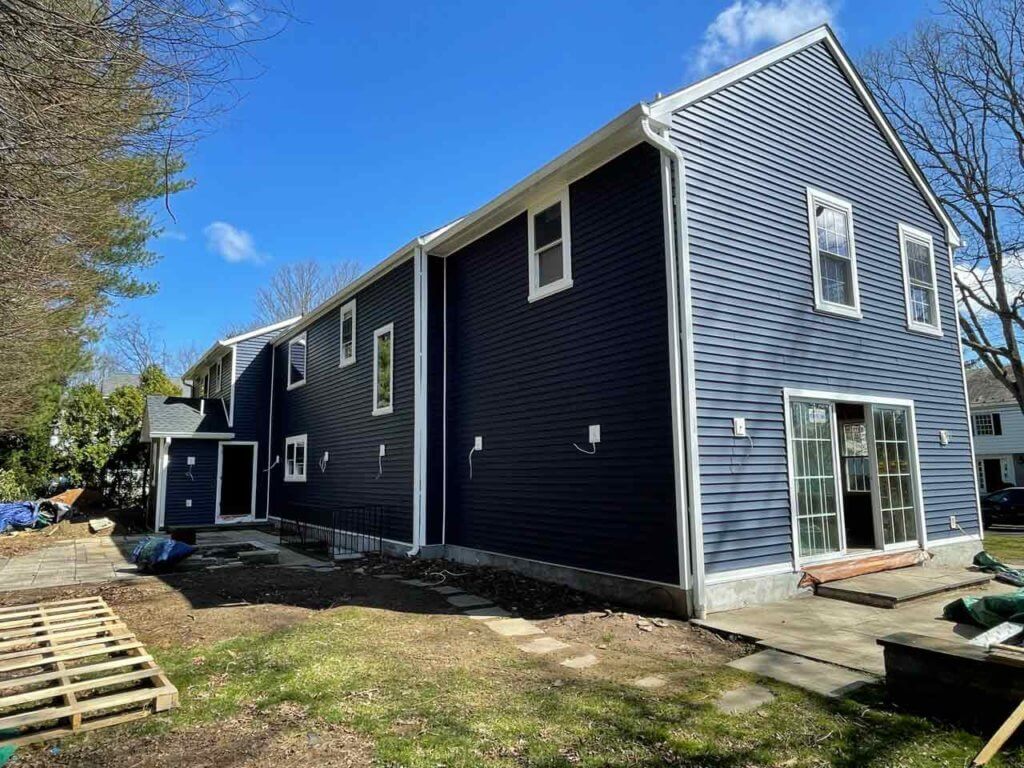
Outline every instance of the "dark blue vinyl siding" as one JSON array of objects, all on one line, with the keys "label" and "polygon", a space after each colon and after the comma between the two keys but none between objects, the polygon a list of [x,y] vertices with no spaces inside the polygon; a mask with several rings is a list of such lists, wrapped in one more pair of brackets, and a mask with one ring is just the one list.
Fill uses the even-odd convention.
[{"label": "dark blue vinyl siding", "polygon": [[[215,514],[218,450],[218,440],[206,440],[173,439],[169,447],[169,460],[166,478],[165,514],[164,527],[200,526],[215,524]],[[189,468],[187,461],[189,456],[195,456],[195,465]],[[186,499],[191,499],[191,507],[186,507]]]},{"label": "dark blue vinyl siding", "polygon": [[443,478],[444,456],[444,388],[445,327],[444,323],[445,303],[444,283],[445,277],[445,261],[437,257],[428,257],[427,264],[428,299],[427,340],[428,338],[427,435],[426,534],[425,540],[427,544],[443,544],[444,490]]},{"label": "dark blue vinyl siding", "polygon": [[[528,304],[527,217],[522,214],[448,258],[447,543],[575,567],[671,583],[679,582],[669,383],[666,284],[659,154],[647,145],[637,146],[570,186],[573,288]],[[588,425],[601,424],[602,440],[595,455],[583,455],[572,443],[587,447]],[[473,456],[474,478],[469,478],[468,455],[476,435],[483,436],[484,450]]]},{"label": "dark blue vinyl siding", "polygon": [[[946,234],[824,46],[819,44],[704,99],[674,116],[672,137],[686,155],[704,539],[707,568],[712,573],[791,560],[792,536],[782,395],[784,386],[914,399],[928,540],[961,535],[947,525],[950,514],[970,533],[978,529]],[[808,185],[852,202],[863,320],[841,318],[814,313],[806,198]],[[936,338],[907,331],[898,226],[903,222],[933,235],[944,337]],[[732,417],[745,415],[752,443],[732,436]],[[951,443],[942,448],[937,437],[942,429],[950,431]]]},{"label": "dark blue vinyl siding", "polygon": [[[340,368],[340,309],[335,307],[306,328],[306,384],[287,391],[287,342],[275,348],[272,454],[282,459],[271,472],[271,513],[287,504],[312,504],[328,510],[353,505],[382,505],[387,511],[385,536],[400,542],[412,542],[412,499],[414,404],[414,314],[413,266],[411,258],[356,293],[356,362]],[[394,412],[388,415],[373,416],[373,330],[394,323]],[[307,434],[307,482],[283,482],[285,437]],[[382,462],[383,473],[378,477],[378,445],[386,444],[386,455]],[[324,472],[317,465],[326,450],[330,455]]]},{"label": "dark blue vinyl siding", "polygon": [[266,518],[266,468],[268,464],[267,448],[271,365],[273,350],[271,342],[280,333],[276,331],[245,340],[235,345],[235,370],[236,374],[233,428],[236,440],[253,441],[258,442],[257,457],[257,472],[256,519]]}]

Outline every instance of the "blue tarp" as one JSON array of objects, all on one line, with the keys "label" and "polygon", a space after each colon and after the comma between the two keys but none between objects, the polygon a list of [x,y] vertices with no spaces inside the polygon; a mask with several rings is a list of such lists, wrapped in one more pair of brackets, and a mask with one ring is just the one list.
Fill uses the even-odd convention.
[{"label": "blue tarp", "polygon": [[192,554],[196,548],[177,540],[151,537],[142,540],[134,549],[130,559],[144,569],[155,570],[164,570],[173,567],[176,563]]},{"label": "blue tarp", "polygon": [[32,528],[36,523],[38,515],[39,503],[27,502],[1,502],[0,507],[0,534],[5,533],[12,529]]}]

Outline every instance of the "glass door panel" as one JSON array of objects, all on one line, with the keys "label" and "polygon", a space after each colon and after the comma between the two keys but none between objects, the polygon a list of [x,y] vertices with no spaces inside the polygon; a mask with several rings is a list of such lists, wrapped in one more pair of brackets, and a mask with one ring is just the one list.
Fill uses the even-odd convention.
[{"label": "glass door panel", "polygon": [[918,540],[916,505],[913,486],[911,453],[909,439],[909,414],[905,408],[872,406],[872,429],[878,481],[877,486],[877,508],[880,514],[883,545],[890,546]]},{"label": "glass door panel", "polygon": [[834,411],[831,403],[794,401],[791,404],[791,419],[794,484],[796,496],[799,554],[801,558],[815,557],[842,552],[844,547],[841,535],[839,495],[837,491],[834,431]]}]

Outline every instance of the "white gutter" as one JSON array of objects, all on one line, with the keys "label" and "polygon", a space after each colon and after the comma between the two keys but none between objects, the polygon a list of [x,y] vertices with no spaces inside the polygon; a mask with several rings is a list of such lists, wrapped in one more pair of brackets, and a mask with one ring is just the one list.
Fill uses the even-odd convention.
[{"label": "white gutter", "polygon": [[[691,276],[686,199],[685,158],[678,148],[652,128],[648,108],[644,106],[639,126],[644,139],[660,151],[675,165],[675,192],[672,210],[675,216],[675,242],[666,245],[674,245],[678,256],[680,334],[682,371],[679,377],[682,391],[682,419],[677,428],[682,428],[685,459],[685,472],[677,472],[677,477],[683,475],[686,480],[686,507],[690,548],[689,556],[693,579],[690,600],[693,617],[700,618],[706,617],[705,590],[705,576],[698,446],[692,304],[691,299]],[[681,572],[680,579],[684,583],[685,575]]]}]

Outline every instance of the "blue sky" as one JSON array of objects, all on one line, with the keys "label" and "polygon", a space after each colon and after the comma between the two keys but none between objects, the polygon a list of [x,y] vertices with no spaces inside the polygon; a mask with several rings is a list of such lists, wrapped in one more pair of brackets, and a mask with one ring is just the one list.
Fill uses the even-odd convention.
[{"label": "blue sky", "polygon": [[311,258],[327,263],[351,258],[368,268],[408,240],[482,204],[636,102],[672,90],[827,19],[854,58],[909,29],[929,12],[927,2],[881,0],[774,0],[618,2],[393,2],[386,3],[294,2],[297,21],[254,50],[262,74],[243,85],[244,99],[190,152],[188,172],[196,186],[171,200],[176,222],[166,221],[167,233],[152,244],[162,260],[142,276],[160,284],[157,295],[125,303],[119,311],[141,317],[172,349],[194,344],[204,350],[225,328],[251,320],[253,294],[281,263]]}]

